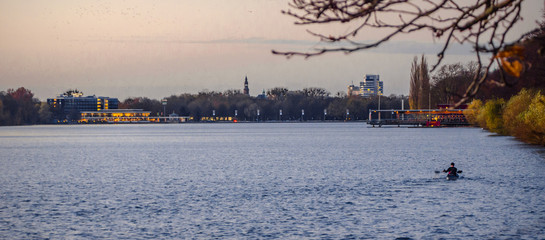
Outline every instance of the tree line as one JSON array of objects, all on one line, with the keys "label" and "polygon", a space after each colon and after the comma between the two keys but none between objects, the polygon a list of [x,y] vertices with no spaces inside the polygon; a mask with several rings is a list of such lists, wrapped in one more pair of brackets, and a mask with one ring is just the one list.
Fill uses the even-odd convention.
[{"label": "tree line", "polygon": [[47,103],[43,102],[36,98],[35,99],[32,91],[23,87],[16,89],[10,89],[0,92],[0,125],[24,125],[42,123],[49,123],[52,119],[52,114]]},{"label": "tree line", "polygon": [[[253,97],[243,94],[238,90],[228,90],[223,92],[203,91],[196,94],[185,93],[164,98],[168,104],[163,105],[162,100],[145,97],[131,97],[119,102],[119,109],[142,109],[146,111],[151,111],[151,116],[157,116],[168,115],[173,113],[183,116],[189,116],[195,121],[206,121],[212,117],[223,118],[234,117],[241,121],[314,121],[318,120],[339,121],[351,121],[366,120],[370,109],[378,109],[379,97],[366,98],[355,96],[349,97],[345,94],[339,93],[333,96],[326,90],[322,88],[306,88],[302,90],[291,91],[286,88],[278,87],[267,90],[266,97]],[[25,125],[56,122],[75,121],[79,119],[71,113],[66,114],[35,98],[31,90],[22,87],[0,92],[0,125]],[[408,98],[394,95],[380,97],[381,109],[401,109],[402,99],[408,109]]]},{"label": "tree line", "polygon": [[522,89],[518,94],[505,101],[503,98],[489,100],[484,103],[480,99],[473,100],[465,114],[468,121],[474,125],[484,128],[501,135],[511,135],[525,142],[545,146],[545,95],[539,90],[531,90]]},{"label": "tree line", "polygon": [[[306,88],[302,90],[291,91],[286,88],[278,87],[267,90],[265,97],[252,97],[243,94],[238,90],[228,90],[223,92],[205,91],[194,94],[187,94],[173,95],[166,98],[167,103],[164,107],[160,100],[150,99],[145,97],[129,98],[120,103],[120,108],[129,109],[142,109],[151,111],[151,115],[162,115],[165,109],[167,115],[173,113],[183,116],[190,116],[196,121],[217,117],[235,117],[240,121],[301,121],[324,120],[364,120],[368,118],[369,109],[378,109],[379,96],[369,98],[357,97],[347,97],[344,93],[333,96],[323,88]],[[387,97],[381,96],[381,109],[401,109],[402,96],[391,95]],[[405,108],[408,107],[407,97],[404,98]]]}]

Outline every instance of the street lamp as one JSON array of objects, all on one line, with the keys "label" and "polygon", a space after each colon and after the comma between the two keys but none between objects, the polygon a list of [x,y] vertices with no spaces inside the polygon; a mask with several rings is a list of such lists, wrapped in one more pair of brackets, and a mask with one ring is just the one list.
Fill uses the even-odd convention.
[{"label": "street lamp", "polygon": [[166,116],[166,111],[167,99],[165,98],[161,100],[161,102],[164,108],[163,115],[165,118]]},{"label": "street lamp", "polygon": [[378,120],[380,124],[381,118],[381,111],[380,113],[381,105],[380,98],[381,96],[379,92],[378,97],[378,111],[379,109],[378,116]]}]

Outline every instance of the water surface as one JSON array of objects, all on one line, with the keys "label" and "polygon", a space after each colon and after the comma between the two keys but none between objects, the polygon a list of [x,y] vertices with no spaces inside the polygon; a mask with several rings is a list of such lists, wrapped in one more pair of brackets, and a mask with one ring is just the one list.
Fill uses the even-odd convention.
[{"label": "water surface", "polygon": [[[457,238],[470,239],[545,238],[545,149],[522,144],[510,137],[499,137],[477,128],[369,128],[363,123],[293,123],[246,124],[93,125],[1,127],[0,135],[0,239],[90,239],[156,239],[189,238],[252,239],[261,238],[386,239],[403,238],[424,239]],[[433,171],[445,169],[453,160],[464,173],[459,181],[448,181]]]}]

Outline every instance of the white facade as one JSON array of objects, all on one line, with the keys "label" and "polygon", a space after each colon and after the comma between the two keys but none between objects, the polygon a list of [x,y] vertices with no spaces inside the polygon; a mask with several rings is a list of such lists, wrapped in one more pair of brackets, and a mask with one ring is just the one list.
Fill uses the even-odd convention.
[{"label": "white facade", "polygon": [[367,74],[369,75],[365,75],[364,80],[363,82],[360,82],[360,95],[364,97],[369,97],[379,95],[383,95],[383,83],[384,82],[380,81],[380,76],[378,75],[373,75]]}]

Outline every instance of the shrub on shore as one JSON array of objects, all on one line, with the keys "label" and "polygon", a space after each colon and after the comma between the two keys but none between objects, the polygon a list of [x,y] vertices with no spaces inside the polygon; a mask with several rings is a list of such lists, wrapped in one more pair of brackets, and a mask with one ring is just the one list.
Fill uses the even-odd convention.
[{"label": "shrub on shore", "polygon": [[486,102],[479,114],[479,118],[481,123],[483,120],[486,124],[484,127],[491,131],[502,135],[506,135],[505,131],[502,117],[503,111],[505,104],[505,100],[501,99],[494,99]]},{"label": "shrub on shore", "polygon": [[530,143],[542,145],[545,145],[545,96],[538,92],[533,98],[531,102],[526,111],[521,114],[521,118],[522,118],[524,122],[524,127],[528,127],[528,135],[524,138]]},{"label": "shrub on shore", "polygon": [[479,100],[475,100],[471,102],[465,114],[467,119],[471,124],[479,126],[493,132],[504,135],[511,135],[525,142],[533,144],[545,145],[545,96],[539,91],[535,91],[523,89],[518,94],[514,96],[506,102],[502,99],[489,100],[484,104]]},{"label": "shrub on shore", "polygon": [[504,110],[503,116],[503,120],[506,131],[511,135],[516,137],[522,139],[530,134],[529,129],[526,124],[522,115],[527,109],[531,102],[535,94],[535,92],[524,89],[514,96],[508,101]]},{"label": "shrub on shore", "polygon": [[469,123],[475,126],[479,126],[478,118],[480,110],[481,109],[483,104],[481,100],[475,99],[477,100],[473,100],[468,106],[464,114],[466,118]]}]

